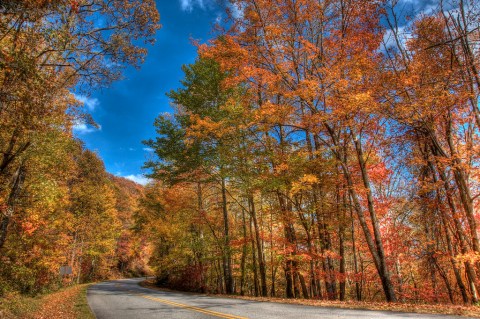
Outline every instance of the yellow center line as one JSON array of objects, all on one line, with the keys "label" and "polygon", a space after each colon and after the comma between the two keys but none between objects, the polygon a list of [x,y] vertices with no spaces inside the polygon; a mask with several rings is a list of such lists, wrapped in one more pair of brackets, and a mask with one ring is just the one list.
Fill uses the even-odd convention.
[{"label": "yellow center line", "polygon": [[[221,318],[232,319],[248,319],[247,317],[237,316],[218,312],[202,308],[180,303],[175,302],[168,300],[139,293],[135,291],[121,288],[128,291],[137,296],[154,301],[173,306],[188,310],[190,310],[202,313]],[[114,285],[120,287],[122,284],[116,284]]]},{"label": "yellow center line", "polygon": [[201,308],[193,306],[183,304],[159,298],[153,297],[146,295],[139,295],[142,297],[151,300],[174,306],[185,309],[195,311],[206,314],[222,318],[233,319],[249,319],[245,317],[244,317],[227,314]]}]

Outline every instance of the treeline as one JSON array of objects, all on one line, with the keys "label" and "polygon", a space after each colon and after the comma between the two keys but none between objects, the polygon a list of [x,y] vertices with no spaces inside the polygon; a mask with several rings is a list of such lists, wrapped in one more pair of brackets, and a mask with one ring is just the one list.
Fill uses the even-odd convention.
[{"label": "treeline", "polygon": [[[84,149],[78,141],[66,140],[67,147],[56,151],[57,158],[50,153],[34,154],[25,162],[15,203],[15,211],[10,217],[9,226],[3,234],[6,238],[1,249],[0,285],[2,294],[13,291],[32,294],[50,290],[66,284],[80,283],[116,277],[142,275],[149,273],[148,260],[148,242],[133,230],[134,214],[137,209],[137,204],[143,192],[143,187],[123,178],[115,177],[106,172],[102,162],[95,153]],[[65,276],[60,275],[60,266],[71,266],[72,273]]]},{"label": "treeline", "polygon": [[103,279],[119,273],[141,273],[147,271],[144,239],[133,231],[133,213],[136,209],[136,201],[142,194],[142,188],[134,183],[108,175],[98,155],[88,150],[71,134],[76,125],[96,125],[84,111],[77,97],[81,94],[87,94],[90,89],[107,85],[121,76],[121,71],[128,65],[139,66],[146,54],[143,41],[151,43],[158,26],[159,17],[154,1],[69,1],[65,0],[11,1],[0,1],[0,296],[10,291],[37,293],[63,283],[59,272],[61,266],[70,266],[74,272],[63,280],[67,283]]},{"label": "treeline", "polygon": [[174,115],[161,115],[156,119],[157,138],[146,142],[155,152],[157,158],[147,163],[156,182],[146,188],[137,226],[147,233],[155,245],[151,262],[160,284],[188,290],[247,295],[342,300],[475,303],[479,300],[480,248],[478,236],[479,152],[479,34],[480,13],[477,2],[439,1],[421,14],[408,17],[398,1],[303,1],[235,0],[227,30],[208,44],[199,46],[199,57],[195,63],[184,67],[185,77],[180,88],[168,94],[176,106]]}]

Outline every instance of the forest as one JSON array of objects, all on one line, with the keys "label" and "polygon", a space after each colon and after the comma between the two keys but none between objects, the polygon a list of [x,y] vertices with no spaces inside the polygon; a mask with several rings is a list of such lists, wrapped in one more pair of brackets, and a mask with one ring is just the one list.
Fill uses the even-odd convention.
[{"label": "forest", "polygon": [[[140,65],[146,54],[146,47],[159,27],[159,16],[154,1],[116,1],[114,6],[107,0],[77,1],[53,0],[9,0],[0,2],[0,298],[11,292],[34,295],[71,284],[124,276],[148,273],[148,244],[145,237],[134,230],[134,217],[139,200],[143,195],[143,188],[135,183],[109,174],[97,154],[87,149],[72,131],[76,125],[96,125],[75,94],[106,86],[120,78],[124,67]],[[62,266],[70,266],[72,273],[62,278],[59,273]],[[104,26],[94,22],[93,16],[103,16]]]},{"label": "forest", "polygon": [[[143,165],[151,181],[146,187],[108,173],[100,157],[72,134],[75,124],[97,125],[73,93],[98,89],[120,79],[126,66],[140,67],[160,25],[154,0],[107,1],[24,0],[0,2],[0,297],[12,291],[33,294],[64,285],[112,278],[154,274],[159,286],[186,291],[247,296],[373,302],[476,304],[480,303],[480,242],[479,238],[480,176],[480,2],[472,0],[436,0],[418,15],[407,11],[395,0],[231,0],[226,7],[227,19],[215,25],[212,40],[195,42],[199,53],[195,62],[183,66],[184,77],[178,88],[167,93],[175,111],[161,114],[155,119],[156,136],[143,142],[154,154]],[[69,265],[74,273],[63,279],[59,276],[59,267]],[[101,14],[103,26],[93,22]]]},{"label": "forest", "polygon": [[155,122],[157,137],[144,142],[155,151],[156,157],[145,164],[155,182],[146,187],[139,213],[139,225],[148,235],[154,246],[150,263],[156,272],[158,284],[191,291],[258,296],[334,300],[446,303],[478,303],[480,283],[479,202],[479,108],[480,18],[479,3],[474,1],[435,1],[429,10],[412,17],[394,1],[234,0],[228,23],[216,29],[216,38],[199,44],[196,63],[185,65],[181,87],[168,93],[175,106],[175,112],[160,115]]}]

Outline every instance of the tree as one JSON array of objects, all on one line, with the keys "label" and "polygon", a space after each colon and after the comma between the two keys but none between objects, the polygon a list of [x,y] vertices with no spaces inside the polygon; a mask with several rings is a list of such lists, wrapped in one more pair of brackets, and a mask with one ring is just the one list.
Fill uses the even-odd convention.
[{"label": "tree", "polygon": [[[0,62],[1,66],[0,79],[0,113],[2,156],[0,163],[0,189],[2,208],[0,243],[1,249],[8,231],[8,217],[13,209],[11,203],[16,194],[19,183],[17,177],[21,175],[23,159],[32,145],[32,136],[50,128],[49,119],[55,116],[59,118],[67,112],[72,115],[77,113],[78,103],[72,97],[68,103],[69,108],[58,104],[58,96],[68,98],[68,90],[106,85],[119,77],[123,68],[129,64],[137,66],[141,63],[146,53],[145,49],[137,45],[133,40],[142,38],[147,42],[152,42],[153,36],[158,27],[158,15],[154,1],[116,1],[111,6],[109,1],[42,1],[38,2],[22,1],[4,1],[0,6],[2,14],[0,18]],[[56,124],[71,127],[73,119],[69,118],[62,123]],[[95,18],[104,24],[93,23]]]},{"label": "tree", "polygon": [[[51,0],[47,1],[3,1],[0,5],[0,241],[1,294],[11,289],[34,293],[54,286],[58,281],[58,266],[75,263],[75,271],[79,279],[107,278],[114,271],[115,257],[119,227],[115,197],[101,161],[93,154],[86,151],[72,136],[72,127],[80,121],[95,125],[90,117],[82,112],[80,103],[72,92],[86,94],[93,88],[106,85],[119,78],[123,69],[129,65],[139,67],[146,54],[145,45],[153,42],[153,37],[159,26],[159,17],[154,1],[82,1]],[[99,227],[96,236],[87,232],[87,225]],[[93,175],[86,173],[91,167],[96,169]]]}]

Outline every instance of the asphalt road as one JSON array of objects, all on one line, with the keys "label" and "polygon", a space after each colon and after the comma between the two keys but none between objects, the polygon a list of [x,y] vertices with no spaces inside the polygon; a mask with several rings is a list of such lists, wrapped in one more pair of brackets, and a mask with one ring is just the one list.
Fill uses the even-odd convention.
[{"label": "asphalt road", "polygon": [[337,318],[361,319],[372,318],[400,318],[441,319],[466,318],[462,317],[435,315],[427,315],[403,313],[361,310],[352,310],[266,302],[261,302],[237,299],[222,298],[175,292],[160,291],[144,288],[137,284],[144,279],[127,279],[122,280],[103,282],[92,286],[88,289],[87,296],[88,302],[97,319],[144,319],[159,318],[186,319],[225,318],[233,319],[250,318],[292,318],[299,319],[320,318],[324,319]]}]

